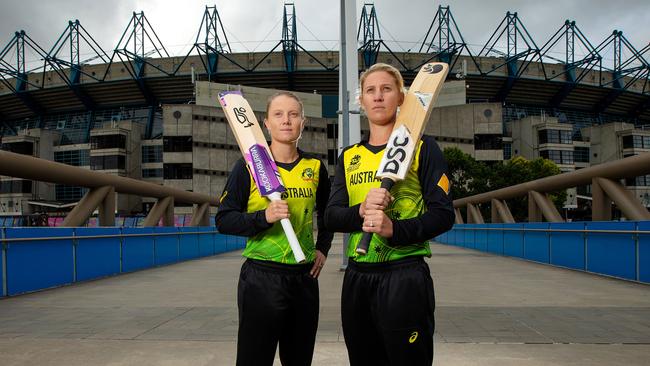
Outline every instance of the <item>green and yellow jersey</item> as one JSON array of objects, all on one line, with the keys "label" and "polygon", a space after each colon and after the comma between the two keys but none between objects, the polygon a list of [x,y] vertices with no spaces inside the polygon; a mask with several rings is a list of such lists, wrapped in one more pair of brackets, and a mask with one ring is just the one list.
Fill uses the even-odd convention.
[{"label": "green and yellow jersey", "polygon": [[337,168],[325,217],[328,230],[351,233],[348,244],[347,256],[358,262],[387,262],[413,256],[431,256],[428,240],[448,230],[454,222],[454,213],[447,175],[447,165],[438,146],[432,137],[425,136],[418,142],[412,165],[405,179],[395,184],[391,190],[394,200],[385,211],[393,223],[393,238],[385,238],[374,234],[367,255],[356,254],[356,247],[362,235],[361,229],[363,220],[359,215],[359,206],[365,199],[370,188],[380,188],[381,182],[375,175],[386,146],[373,146],[364,141],[346,148],[339,157]]},{"label": "green and yellow jersey", "polygon": [[[266,220],[265,213],[269,200],[261,196],[244,162],[241,158],[235,165],[227,181],[216,217],[216,223],[219,231],[226,234],[247,236],[248,240],[243,254],[246,258],[289,264],[296,264],[296,262],[280,222],[269,224]],[[292,163],[276,163],[286,190],[281,196],[289,204],[290,220],[308,262],[314,262],[316,248],[326,255],[331,245],[333,234],[324,229],[324,212],[330,189],[330,182],[326,168],[319,159],[299,151],[299,159]],[[313,217],[316,209],[318,233],[316,241],[313,236]]]}]

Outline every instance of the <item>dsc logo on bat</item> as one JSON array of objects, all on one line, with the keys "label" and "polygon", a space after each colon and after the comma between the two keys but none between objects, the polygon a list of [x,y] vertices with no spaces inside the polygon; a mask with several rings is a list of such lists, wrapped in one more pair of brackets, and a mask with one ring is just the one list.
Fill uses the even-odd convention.
[{"label": "dsc logo on bat", "polygon": [[403,125],[392,132],[387,145],[385,153],[379,166],[380,168],[377,175],[381,176],[384,174],[393,174],[402,177],[406,176],[406,169],[408,169],[410,165],[409,157],[413,154],[414,146],[413,139],[412,139],[408,130],[404,125]]}]

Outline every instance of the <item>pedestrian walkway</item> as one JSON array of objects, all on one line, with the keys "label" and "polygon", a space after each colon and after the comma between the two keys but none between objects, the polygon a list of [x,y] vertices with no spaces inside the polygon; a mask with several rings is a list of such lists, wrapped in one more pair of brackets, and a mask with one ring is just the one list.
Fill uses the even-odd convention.
[{"label": "pedestrian walkway", "polygon": [[[436,286],[437,308],[436,313],[437,325],[435,365],[647,365],[650,358],[650,286],[613,279],[442,245],[433,245],[434,256],[428,260]],[[234,365],[237,327],[236,286],[242,259],[239,251],[226,254],[36,293],[0,300],[0,365],[84,365]],[[338,234],[320,281],[321,309],[314,365],[347,365],[347,357],[340,324],[341,240]]]}]

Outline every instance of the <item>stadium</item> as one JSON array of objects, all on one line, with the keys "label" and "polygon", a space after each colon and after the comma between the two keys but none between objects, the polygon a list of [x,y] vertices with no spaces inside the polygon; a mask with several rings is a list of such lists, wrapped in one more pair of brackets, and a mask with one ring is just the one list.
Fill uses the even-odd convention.
[{"label": "stadium", "polygon": [[[194,45],[187,54],[170,56],[143,13],[134,13],[114,50],[106,53],[78,21],[71,21],[54,45],[39,45],[21,30],[0,51],[0,130],[2,149],[104,172],[218,196],[239,151],[220,110],[197,104],[196,89],[205,82],[213,82],[216,88],[242,90],[258,113],[263,112],[264,100],[275,90],[291,90],[301,94],[310,121],[300,148],[320,155],[333,173],[337,155],[339,52],[304,49],[296,31],[297,12],[294,4],[284,4],[282,39],[266,52],[232,53],[217,7],[206,7]],[[564,172],[650,151],[650,65],[646,59],[650,45],[638,50],[619,30],[597,43],[587,39],[574,21],[564,21],[553,36],[543,43],[536,43],[517,14],[508,12],[480,51],[469,48],[448,6],[439,7],[421,44],[406,52],[394,51],[380,33],[378,9],[367,3],[360,14],[358,30],[359,72],[377,62],[385,62],[400,69],[408,86],[422,64],[432,61],[449,62],[451,71],[441,99],[425,131],[436,137],[441,147],[456,146],[480,160],[501,161],[520,155],[528,159],[542,157],[555,161]],[[45,211],[55,216],[82,198],[87,189],[1,177],[0,214],[7,220]],[[122,216],[136,215],[147,211],[154,201],[146,198],[120,196],[116,207]],[[649,207],[650,175],[626,181],[628,187]],[[589,189],[571,191],[565,208],[576,208],[580,197],[588,199]],[[26,57],[29,53],[41,61],[39,68],[26,70]],[[181,217],[192,212],[190,207],[176,206],[176,213]]]}]

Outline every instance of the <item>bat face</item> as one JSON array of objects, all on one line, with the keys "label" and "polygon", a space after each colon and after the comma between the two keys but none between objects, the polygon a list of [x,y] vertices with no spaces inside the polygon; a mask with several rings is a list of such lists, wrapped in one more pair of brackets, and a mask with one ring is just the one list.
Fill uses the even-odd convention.
[{"label": "bat face", "polygon": [[253,178],[259,191],[262,196],[268,196],[275,192],[284,192],[285,188],[279,174],[278,169],[275,163],[261,128],[249,104],[243,97],[240,92],[223,92],[219,94],[219,100],[231,128],[237,140],[238,144]]},{"label": "bat face", "polygon": [[444,63],[430,63],[423,66],[411,85],[399,112],[393,131],[389,138],[386,148],[378,169],[376,176],[380,178],[389,178],[396,182],[405,178],[412,161],[415,147],[421,137],[436,100],[442,88],[448,72],[448,65]]}]

